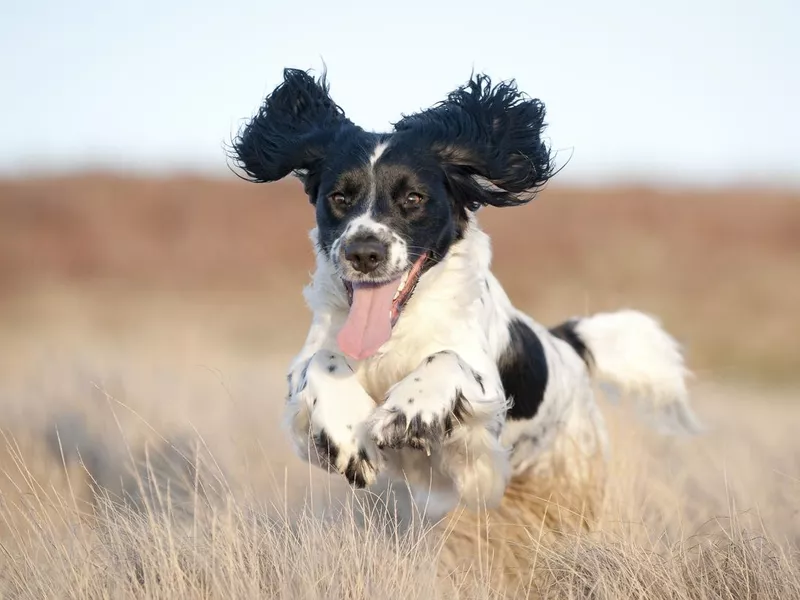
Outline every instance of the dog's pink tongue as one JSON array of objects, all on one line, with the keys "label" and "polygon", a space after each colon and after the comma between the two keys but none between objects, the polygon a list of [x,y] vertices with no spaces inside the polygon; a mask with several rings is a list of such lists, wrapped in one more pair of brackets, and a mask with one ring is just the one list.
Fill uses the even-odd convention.
[{"label": "dog's pink tongue", "polygon": [[359,360],[364,359],[372,355],[390,338],[392,330],[391,315],[393,297],[399,286],[399,279],[380,285],[373,285],[353,284],[353,298],[348,318],[339,333],[337,339],[340,349],[347,355]]}]

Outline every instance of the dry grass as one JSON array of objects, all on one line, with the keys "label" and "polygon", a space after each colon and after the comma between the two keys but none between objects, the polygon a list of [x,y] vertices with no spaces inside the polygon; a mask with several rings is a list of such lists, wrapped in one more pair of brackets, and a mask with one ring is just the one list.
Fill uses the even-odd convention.
[{"label": "dry grass", "polygon": [[799,391],[800,203],[797,196],[754,190],[662,193],[650,190],[548,190],[532,208],[484,213],[482,220],[494,236],[498,273],[516,301],[546,324],[583,311],[632,306],[657,313],[688,347],[697,411],[711,430],[697,439],[659,438],[631,419],[622,406],[604,404],[615,444],[606,493],[592,532],[546,535],[555,513],[527,523],[514,518],[514,501],[547,506],[547,487],[520,486],[493,520],[462,518],[453,534],[446,527],[401,529],[371,496],[353,495],[342,481],[306,467],[291,455],[278,423],[283,400],[284,366],[303,339],[308,317],[298,295],[312,261],[304,230],[311,226],[312,212],[293,184],[261,187],[193,179],[137,180],[96,176],[0,184],[0,596],[12,598],[386,598],[666,598],[675,599],[800,598],[800,395]]},{"label": "dry grass", "polygon": [[[627,415],[624,406],[605,405],[615,446],[607,493],[595,532],[546,537],[539,522],[495,521],[492,526],[517,545],[508,552],[442,535],[442,526],[429,531],[401,528],[362,496],[353,496],[339,480],[309,469],[289,455],[277,422],[282,400],[284,355],[258,363],[213,340],[195,338],[190,347],[175,343],[173,321],[145,356],[134,342],[120,340],[114,348],[73,340],[62,348],[52,346],[35,362],[31,353],[19,353],[13,375],[5,375],[2,391],[5,434],[0,503],[0,593],[3,597],[292,598],[489,598],[512,597],[575,598],[800,598],[800,452],[793,424],[800,422],[798,398],[707,384],[695,386],[696,406],[711,431],[698,439],[657,438]],[[511,589],[498,586],[498,574],[505,570]]]}]

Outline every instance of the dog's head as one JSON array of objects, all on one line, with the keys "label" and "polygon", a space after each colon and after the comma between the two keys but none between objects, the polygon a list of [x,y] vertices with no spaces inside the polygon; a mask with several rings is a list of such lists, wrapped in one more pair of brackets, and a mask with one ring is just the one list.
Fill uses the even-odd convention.
[{"label": "dog's head", "polygon": [[319,249],[340,275],[351,300],[350,316],[338,339],[343,351],[358,359],[371,355],[386,341],[421,276],[446,255],[451,245],[463,235],[468,223],[468,214],[484,205],[515,206],[529,202],[553,172],[549,151],[541,139],[544,115],[543,103],[520,94],[513,82],[492,86],[489,77],[478,75],[432,108],[403,118],[389,134],[367,132],[351,122],[330,97],[324,75],[318,81],[303,71],[286,69],[283,82],[268,96],[257,114],[244,128],[232,145],[237,163],[253,182],[278,181],[292,171],[299,176],[316,211]]}]

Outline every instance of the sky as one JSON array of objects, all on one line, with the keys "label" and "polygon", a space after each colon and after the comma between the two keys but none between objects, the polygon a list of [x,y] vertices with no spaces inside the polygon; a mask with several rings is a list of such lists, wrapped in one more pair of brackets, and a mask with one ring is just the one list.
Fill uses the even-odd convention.
[{"label": "sky", "polygon": [[281,79],[284,66],[320,70],[326,65],[332,96],[354,122],[368,129],[386,130],[403,115],[431,106],[468,79],[472,71],[485,72],[495,80],[515,79],[521,89],[547,105],[547,137],[562,170],[559,179],[575,182],[627,181],[681,185],[759,183],[800,188],[800,3],[796,0],[638,0],[459,1],[407,0],[400,2],[253,0],[92,1],[2,0],[0,28],[0,176],[94,168],[161,173],[185,169],[228,177],[224,145]]}]

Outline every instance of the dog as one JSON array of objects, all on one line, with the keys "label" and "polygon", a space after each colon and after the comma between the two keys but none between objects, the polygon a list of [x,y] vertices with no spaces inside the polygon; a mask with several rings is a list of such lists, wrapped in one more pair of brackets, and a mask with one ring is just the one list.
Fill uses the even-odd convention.
[{"label": "dog", "polygon": [[317,216],[311,238],[316,254],[316,269],[304,295],[313,317],[307,339],[289,367],[286,423],[295,451],[304,461],[345,477],[356,488],[368,488],[380,480],[405,481],[416,505],[436,520],[460,505],[472,509],[499,507],[512,479],[542,474],[556,458],[576,480],[586,476],[579,458],[605,455],[608,442],[593,383],[598,382],[636,396],[640,406],[660,422],[688,432],[699,426],[689,405],[682,348],[652,316],[633,310],[576,317],[548,329],[514,307],[492,272],[490,240],[478,225],[476,213],[483,207],[515,208],[529,203],[554,174],[553,157],[543,138],[545,104],[520,92],[515,81],[493,84],[488,75],[474,75],[435,106],[400,119],[389,133],[371,133],[352,123],[331,97],[325,73],[317,79],[304,70],[285,69],[283,79],[231,142],[232,157],[249,182],[273,182],[293,173],[300,178]]}]

